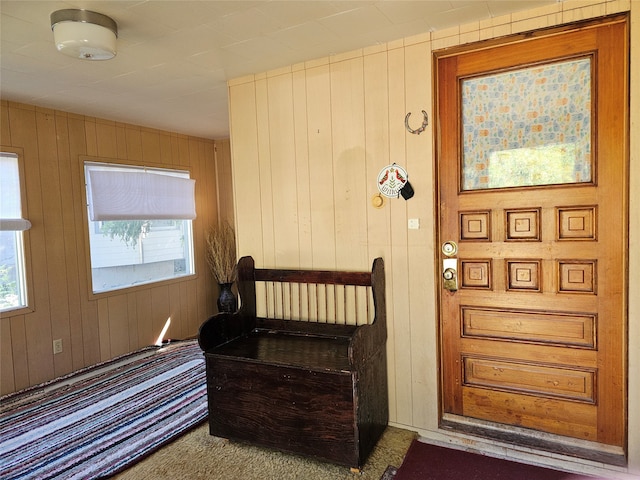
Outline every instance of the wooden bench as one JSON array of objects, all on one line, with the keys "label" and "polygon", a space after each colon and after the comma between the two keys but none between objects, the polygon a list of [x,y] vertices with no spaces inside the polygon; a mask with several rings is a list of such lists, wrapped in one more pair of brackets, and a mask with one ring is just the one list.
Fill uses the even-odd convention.
[{"label": "wooden bench", "polygon": [[210,434],[216,436],[309,456],[358,469],[363,465],[388,423],[388,399],[386,353],[386,314],[384,264],[381,258],[375,259],[371,272],[264,269],[256,269],[252,257],[243,257],[238,264],[238,290],[242,306],[236,314],[216,314],[201,325],[198,342],[205,353]]}]

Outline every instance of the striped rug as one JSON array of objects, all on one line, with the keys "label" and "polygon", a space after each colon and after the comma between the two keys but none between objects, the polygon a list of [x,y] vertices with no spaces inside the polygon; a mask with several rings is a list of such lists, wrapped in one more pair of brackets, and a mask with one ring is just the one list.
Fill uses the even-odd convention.
[{"label": "striped rug", "polygon": [[70,375],[61,379],[0,398],[0,476],[3,480],[16,479],[87,479],[106,478],[138,461],[206,419],[207,411],[204,358],[196,341],[187,341],[169,344],[163,348],[151,347],[127,356]]}]

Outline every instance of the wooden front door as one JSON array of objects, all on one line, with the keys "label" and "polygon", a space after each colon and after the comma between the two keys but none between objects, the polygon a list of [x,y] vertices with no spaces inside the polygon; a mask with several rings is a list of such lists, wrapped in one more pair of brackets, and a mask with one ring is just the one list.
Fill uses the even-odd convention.
[{"label": "wooden front door", "polygon": [[438,130],[437,134],[440,266],[440,346],[441,426],[614,464],[626,463],[626,288],[628,140],[627,18],[619,17],[573,27],[521,36],[500,45],[485,44],[455,52],[446,51],[437,55]]}]

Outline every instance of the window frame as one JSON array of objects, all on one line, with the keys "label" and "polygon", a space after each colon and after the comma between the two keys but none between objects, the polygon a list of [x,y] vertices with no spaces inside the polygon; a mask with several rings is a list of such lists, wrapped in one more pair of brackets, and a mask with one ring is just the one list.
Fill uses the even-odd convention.
[{"label": "window frame", "polygon": [[[31,246],[30,229],[22,231],[22,251],[23,255],[25,294],[26,300],[25,304],[16,308],[0,311],[0,318],[6,318],[18,316],[34,312],[35,310],[35,297],[33,285],[33,274],[31,258]],[[29,218],[26,188],[25,165],[24,154],[23,149],[19,148],[0,145],[0,152],[17,156],[20,191],[21,212],[22,218]]]},{"label": "window frame", "polygon": [[155,287],[191,281],[198,278],[196,255],[197,249],[195,219],[191,220],[192,224],[191,229],[192,236],[193,272],[179,277],[163,279],[114,289],[96,292],[93,289],[93,279],[89,227],[90,223],[88,203],[88,190],[85,169],[86,164],[102,164],[122,168],[131,168],[137,170],[147,168],[151,170],[171,170],[189,173],[189,177],[193,179],[193,171],[190,166],[182,165],[171,165],[156,163],[149,163],[139,164],[134,161],[109,158],[86,156],[80,155],[79,160],[79,165],[81,178],[83,203],[82,207],[83,225],[83,237],[86,248],[86,280],[88,298],[94,300],[140,291],[148,290]]}]

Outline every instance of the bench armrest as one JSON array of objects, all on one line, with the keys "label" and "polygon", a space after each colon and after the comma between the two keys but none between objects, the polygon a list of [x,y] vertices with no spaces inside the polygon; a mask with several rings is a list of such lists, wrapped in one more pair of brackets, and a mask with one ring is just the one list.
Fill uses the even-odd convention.
[{"label": "bench armrest", "polygon": [[349,357],[352,364],[362,364],[372,357],[381,349],[385,349],[387,337],[386,312],[386,287],[384,266],[384,262],[382,258],[376,258],[373,263],[371,279],[371,283],[375,312],[373,323],[359,326],[351,340],[349,348]]},{"label": "bench armrest", "polygon": [[212,316],[203,323],[199,328],[198,341],[200,348],[204,351],[206,351],[229,342],[235,339],[248,334],[255,327],[255,319],[248,317],[242,316],[238,313],[219,313]]},{"label": "bench armrest", "polygon": [[386,329],[376,328],[375,324],[359,326],[351,339],[349,347],[349,358],[352,365],[361,364],[365,363],[382,349],[386,349],[386,344],[387,334]]}]

